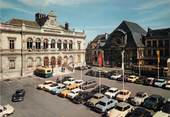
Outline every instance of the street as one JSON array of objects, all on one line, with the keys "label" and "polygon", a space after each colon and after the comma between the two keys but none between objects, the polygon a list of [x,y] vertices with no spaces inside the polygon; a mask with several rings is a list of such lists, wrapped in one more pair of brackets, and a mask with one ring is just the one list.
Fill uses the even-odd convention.
[{"label": "street", "polygon": [[[43,83],[43,82],[48,79],[43,79],[38,77],[32,76],[34,77],[30,77],[22,79],[18,79],[10,81],[1,81],[0,84],[0,99],[1,105],[10,104],[15,108],[15,112],[9,117],[100,117],[101,115],[97,113],[92,111],[88,108],[86,106],[79,104],[81,105],[74,104],[71,102],[66,98],[61,98],[57,96],[51,94],[47,92],[41,90],[37,90],[36,87],[38,84]],[[170,90],[166,90],[161,88],[146,86],[141,85],[132,83],[125,83],[125,89],[129,89],[132,93],[133,97],[135,93],[139,91],[143,91],[148,93],[149,94],[158,94],[163,96],[167,99],[168,98],[170,98]],[[16,89],[24,88],[26,91],[26,93],[24,101],[15,103],[11,102],[11,98],[12,94],[16,91]],[[122,89],[122,82],[106,79],[108,78],[101,78],[101,82],[106,85],[116,87],[120,89]],[[94,79],[98,80],[98,78],[84,75],[87,71],[83,71],[83,80]],[[76,72],[70,75],[74,77],[74,78],[79,79],[80,79],[80,71],[74,71]],[[47,80],[55,80],[55,78],[50,78]]]}]

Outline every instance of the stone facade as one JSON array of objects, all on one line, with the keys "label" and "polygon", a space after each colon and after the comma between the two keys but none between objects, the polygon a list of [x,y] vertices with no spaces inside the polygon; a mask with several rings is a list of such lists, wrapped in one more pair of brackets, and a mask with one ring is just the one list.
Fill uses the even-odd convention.
[{"label": "stone facade", "polygon": [[76,32],[75,30],[71,30],[68,23],[65,24],[65,26],[61,26],[57,21],[57,18],[52,11],[46,15],[38,13],[36,15],[36,21],[32,21],[17,19],[12,19],[5,23],[0,23],[0,76],[2,79],[16,77],[25,76],[33,73],[33,69],[34,71],[37,66],[47,66],[55,68],[63,67],[70,68],[84,64],[85,64],[85,39],[86,37],[84,31],[80,32]]}]

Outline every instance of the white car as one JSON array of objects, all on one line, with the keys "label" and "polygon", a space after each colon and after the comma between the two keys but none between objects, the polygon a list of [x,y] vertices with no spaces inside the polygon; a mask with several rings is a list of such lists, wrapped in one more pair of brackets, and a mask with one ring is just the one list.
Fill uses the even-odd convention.
[{"label": "white car", "polygon": [[68,80],[63,82],[64,85],[70,85],[74,83],[75,83],[75,79],[73,78],[69,78]]},{"label": "white car", "polygon": [[5,117],[13,113],[14,113],[14,109],[11,105],[7,104],[8,105],[2,106],[0,104],[0,117]]},{"label": "white car", "polygon": [[114,75],[113,75],[109,78],[116,80],[122,76],[120,74],[116,74]]},{"label": "white car", "polygon": [[148,96],[148,94],[144,92],[137,92],[135,96],[135,97],[132,98],[131,101],[132,104],[138,106],[136,105],[141,105]]},{"label": "white car", "polygon": [[50,85],[56,83],[56,82],[49,80],[45,81],[43,84],[39,84],[37,87],[37,89],[44,89],[45,86]]},{"label": "white car", "polygon": [[166,83],[165,87],[166,89],[170,89],[170,81],[169,79]]},{"label": "white car", "polygon": [[76,84],[83,85],[81,84],[86,83],[82,80],[75,80],[75,83],[78,83]]},{"label": "white car", "polygon": [[68,95],[68,98],[72,99],[79,94],[80,91],[83,91],[81,89],[77,88],[72,90],[71,91]]},{"label": "white car", "polygon": [[110,88],[109,89],[109,90],[105,92],[105,95],[109,98],[115,98],[115,96],[119,93],[120,89],[119,91],[118,88],[112,87]]},{"label": "white car", "polygon": [[49,85],[45,85],[43,89],[43,90],[48,91],[50,91],[55,88],[59,86],[57,85],[59,85],[61,84],[53,83]]},{"label": "white car", "polygon": [[129,104],[125,102],[121,102],[119,103],[118,103],[116,107],[111,110],[107,112],[107,117],[124,117],[130,112],[133,110],[133,106],[132,106]]}]

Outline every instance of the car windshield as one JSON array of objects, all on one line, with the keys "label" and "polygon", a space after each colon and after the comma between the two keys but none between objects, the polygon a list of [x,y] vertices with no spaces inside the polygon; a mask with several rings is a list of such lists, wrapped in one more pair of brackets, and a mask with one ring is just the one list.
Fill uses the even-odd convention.
[{"label": "car windshield", "polygon": [[75,94],[77,92],[71,91],[71,93]]},{"label": "car windshield", "polygon": [[120,92],[121,95],[127,95],[129,93],[127,92]]},{"label": "car windshield", "polygon": [[117,106],[114,108],[120,111],[124,111],[124,108],[120,107],[121,106]]},{"label": "car windshield", "polygon": [[97,104],[103,105],[101,106],[106,106],[106,103],[101,101]]},{"label": "car windshield", "polygon": [[140,97],[141,98],[145,96],[141,93],[137,93],[136,96],[136,97]]},{"label": "car windshield", "polygon": [[162,111],[166,113],[170,114],[170,102],[166,104],[163,106],[163,107]]},{"label": "car windshield", "polygon": [[158,80],[155,82],[160,82],[161,83],[165,81],[163,80]]},{"label": "car windshield", "polygon": [[156,102],[158,100],[156,98],[152,97],[150,97],[149,100],[153,102]]}]

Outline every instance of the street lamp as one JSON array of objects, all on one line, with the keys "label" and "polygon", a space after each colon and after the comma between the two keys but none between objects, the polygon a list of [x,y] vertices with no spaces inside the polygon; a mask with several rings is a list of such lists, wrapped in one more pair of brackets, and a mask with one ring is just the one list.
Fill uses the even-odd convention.
[{"label": "street lamp", "polygon": [[123,73],[122,72],[123,82],[123,90],[124,88],[124,55],[125,51],[123,49],[121,55],[122,53],[122,71]]}]

